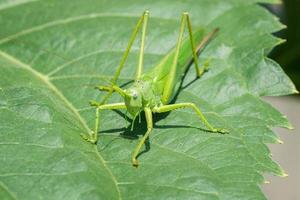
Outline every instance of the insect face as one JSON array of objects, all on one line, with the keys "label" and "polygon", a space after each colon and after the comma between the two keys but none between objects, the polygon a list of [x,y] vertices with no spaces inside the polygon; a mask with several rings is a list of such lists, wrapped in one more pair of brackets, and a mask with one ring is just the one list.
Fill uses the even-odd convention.
[{"label": "insect face", "polygon": [[132,87],[125,91],[125,95],[126,94],[124,98],[125,102],[125,104],[129,113],[134,117],[143,110],[142,95],[139,89],[135,87]]}]

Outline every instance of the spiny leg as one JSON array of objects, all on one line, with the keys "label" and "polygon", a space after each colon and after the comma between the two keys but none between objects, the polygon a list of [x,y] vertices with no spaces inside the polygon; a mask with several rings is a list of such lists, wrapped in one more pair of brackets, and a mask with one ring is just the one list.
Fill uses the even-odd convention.
[{"label": "spiny leg", "polygon": [[122,96],[126,95],[125,94],[124,90],[118,86],[117,85],[113,85],[111,86],[96,86],[96,90],[97,89],[101,91],[113,92],[117,92]]},{"label": "spiny leg", "polygon": [[167,104],[172,93],[172,91],[174,87],[174,81],[176,73],[177,66],[179,55],[180,50],[184,32],[185,23],[185,19],[186,13],[183,13],[180,24],[180,30],[178,39],[177,43],[174,57],[171,68],[170,69],[168,77],[165,85],[164,88],[162,96],[162,100],[164,104]]},{"label": "spiny leg", "polygon": [[[118,67],[112,80],[112,85],[116,85],[116,83],[127,59],[129,55],[129,53],[137,35],[137,34],[141,27],[144,21],[147,21],[149,13],[149,11],[145,11],[141,17],[140,18],[130,38],[129,42],[125,51],[123,55],[120,63]],[[101,105],[105,103],[110,96],[112,95],[113,91],[109,91],[107,95],[104,97],[100,103]],[[140,61],[142,64],[143,59],[140,58],[141,61]],[[145,26],[144,24],[143,29],[145,29],[146,30]],[[143,43],[142,45],[144,46]],[[141,54],[140,55],[141,57]]]},{"label": "spiny leg", "polygon": [[100,91],[113,92],[114,92],[114,91],[111,86],[105,86],[101,85],[94,87]]},{"label": "spiny leg", "polygon": [[151,109],[146,107],[147,108],[144,108],[145,115],[147,124],[147,130],[143,137],[139,142],[137,146],[132,155],[132,162],[133,166],[138,167],[139,164],[138,163],[137,156],[139,153],[142,146],[145,142],[151,132],[153,128],[153,124],[152,113]]},{"label": "spiny leg", "polygon": [[218,29],[216,29],[212,32],[203,38],[197,48],[195,48],[195,44],[192,32],[192,26],[190,21],[189,14],[185,11],[182,15],[180,25],[180,30],[178,39],[176,47],[175,53],[168,77],[164,90],[162,98],[163,103],[168,103],[174,87],[174,80],[176,73],[179,56],[180,51],[184,33],[185,27],[185,23],[187,23],[188,30],[193,56],[193,60],[194,60],[197,77],[199,77],[206,71],[207,65],[206,63],[202,68],[199,68],[198,59],[198,57],[202,49],[206,46],[213,36],[217,33]]},{"label": "spiny leg", "polygon": [[195,48],[195,44],[192,31],[192,26],[190,20],[189,14],[186,12],[184,12],[182,17],[186,19],[187,23],[188,30],[189,34],[190,41],[193,55],[195,70],[196,70],[197,77],[200,77],[201,75],[202,74],[200,68],[199,70],[199,65],[198,56]]},{"label": "spiny leg", "polygon": [[169,112],[170,111],[181,108],[191,108],[195,111],[197,115],[207,128],[212,132],[227,133],[228,131],[223,129],[219,129],[215,128],[210,124],[202,113],[200,109],[193,103],[176,103],[178,104],[165,105],[158,107],[153,108],[152,111],[155,113]]},{"label": "spiny leg", "polygon": [[193,56],[194,64],[197,76],[198,77],[202,76],[202,74],[206,71],[208,67],[208,63],[206,62],[200,69],[199,67],[199,63],[198,58],[201,52],[215,35],[219,30],[218,28],[215,29],[203,38],[197,47],[198,48],[195,48],[195,44],[193,36],[192,27],[189,15],[186,11],[184,14],[183,12],[183,17],[185,17],[187,24],[189,35]]},{"label": "spiny leg", "polygon": [[[97,86],[95,87],[101,91],[107,91],[112,93],[116,91],[117,92],[122,96],[124,97],[126,95],[123,89],[115,85],[111,86]],[[99,106],[104,105],[100,103],[102,102],[97,102],[93,100],[91,100],[90,103],[91,106]]]},{"label": "spiny leg", "polygon": [[97,105],[95,116],[95,126],[94,130],[91,135],[87,136],[84,134],[81,135],[84,139],[92,143],[96,143],[97,141],[97,137],[99,125],[99,111],[102,110],[122,109],[126,109],[125,103],[114,103],[110,104],[106,104],[98,106]]},{"label": "spiny leg", "polygon": [[[199,57],[202,51],[208,44],[211,40],[217,33],[219,30],[219,28],[217,28],[215,29],[203,38],[199,44],[196,49],[196,54],[197,58]],[[202,76],[204,72],[208,70],[209,62],[209,60],[206,60],[202,67],[199,69],[198,67],[198,72],[196,68],[197,78]],[[196,62],[195,59],[194,62]],[[196,67],[196,65],[194,66]]]},{"label": "spiny leg", "polygon": [[203,38],[195,50],[195,45],[192,32],[192,27],[189,15],[188,13],[184,13],[186,18],[189,35],[193,54],[194,64],[197,76],[198,77],[199,77],[206,71],[208,66],[206,62],[203,66],[204,67],[199,68],[199,63],[198,58],[201,52],[205,47],[218,31],[219,29],[217,28],[215,29]]},{"label": "spiny leg", "polygon": [[149,12],[147,11],[145,11],[144,16],[144,21],[142,31],[141,44],[140,48],[139,61],[136,73],[135,81],[136,81],[141,78],[143,67],[144,56],[144,52],[145,40],[147,27],[148,21]]}]

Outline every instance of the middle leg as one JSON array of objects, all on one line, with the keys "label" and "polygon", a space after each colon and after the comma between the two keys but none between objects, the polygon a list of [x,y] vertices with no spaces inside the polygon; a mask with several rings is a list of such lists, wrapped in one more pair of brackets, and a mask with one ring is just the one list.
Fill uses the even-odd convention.
[{"label": "middle leg", "polygon": [[195,111],[197,115],[207,128],[212,132],[226,133],[229,132],[223,129],[214,128],[208,121],[202,113],[200,109],[193,103],[176,103],[178,104],[164,105],[160,107],[156,107],[151,110],[155,113],[159,113],[168,112],[176,109],[185,108],[191,108]]}]

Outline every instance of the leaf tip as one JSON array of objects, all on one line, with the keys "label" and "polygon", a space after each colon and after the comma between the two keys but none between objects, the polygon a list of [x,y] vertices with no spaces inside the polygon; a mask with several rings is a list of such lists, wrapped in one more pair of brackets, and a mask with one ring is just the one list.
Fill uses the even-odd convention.
[{"label": "leaf tip", "polygon": [[292,94],[299,94],[299,92],[295,87],[292,92],[294,93]]},{"label": "leaf tip", "polygon": [[282,116],[285,121],[284,126],[282,127],[289,129],[289,130],[293,130],[294,129],[293,125],[289,122],[287,116],[283,115],[285,116]]},{"label": "leaf tip", "polygon": [[285,142],[281,141],[283,140],[277,139],[276,140],[278,144],[283,144]]},{"label": "leaf tip", "polygon": [[287,28],[287,25],[283,24],[282,25],[281,23],[280,28],[285,29]]},{"label": "leaf tip", "polygon": [[279,38],[277,44],[275,45],[280,45],[287,42],[287,40],[285,39]]},{"label": "leaf tip", "polygon": [[295,130],[294,129],[293,125],[289,123],[287,126],[287,129],[291,130]]},{"label": "leaf tip", "polygon": [[278,174],[278,176],[284,178],[284,177],[288,177],[289,176],[282,168],[278,169],[280,170]]}]

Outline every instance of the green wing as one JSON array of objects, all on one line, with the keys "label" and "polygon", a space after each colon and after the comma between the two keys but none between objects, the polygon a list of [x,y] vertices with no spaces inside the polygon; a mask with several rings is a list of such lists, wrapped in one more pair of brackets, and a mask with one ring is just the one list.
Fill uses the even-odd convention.
[{"label": "green wing", "polygon": [[[154,80],[154,91],[156,91],[158,95],[162,95],[165,83],[168,77],[169,72],[172,64],[175,52],[175,46],[174,48],[170,50],[170,51],[154,68],[147,73],[143,75],[143,79],[147,79]],[[192,50],[190,40],[191,39],[187,36],[182,43],[179,56],[175,80],[176,84],[174,86],[173,91],[174,91],[172,95],[176,94],[175,93],[179,88],[182,77],[184,74],[186,70],[189,65],[189,63],[192,58]],[[204,31],[203,29],[199,29],[193,33],[193,35],[196,46],[200,43],[204,36]],[[174,97],[172,96],[171,100]]]}]

